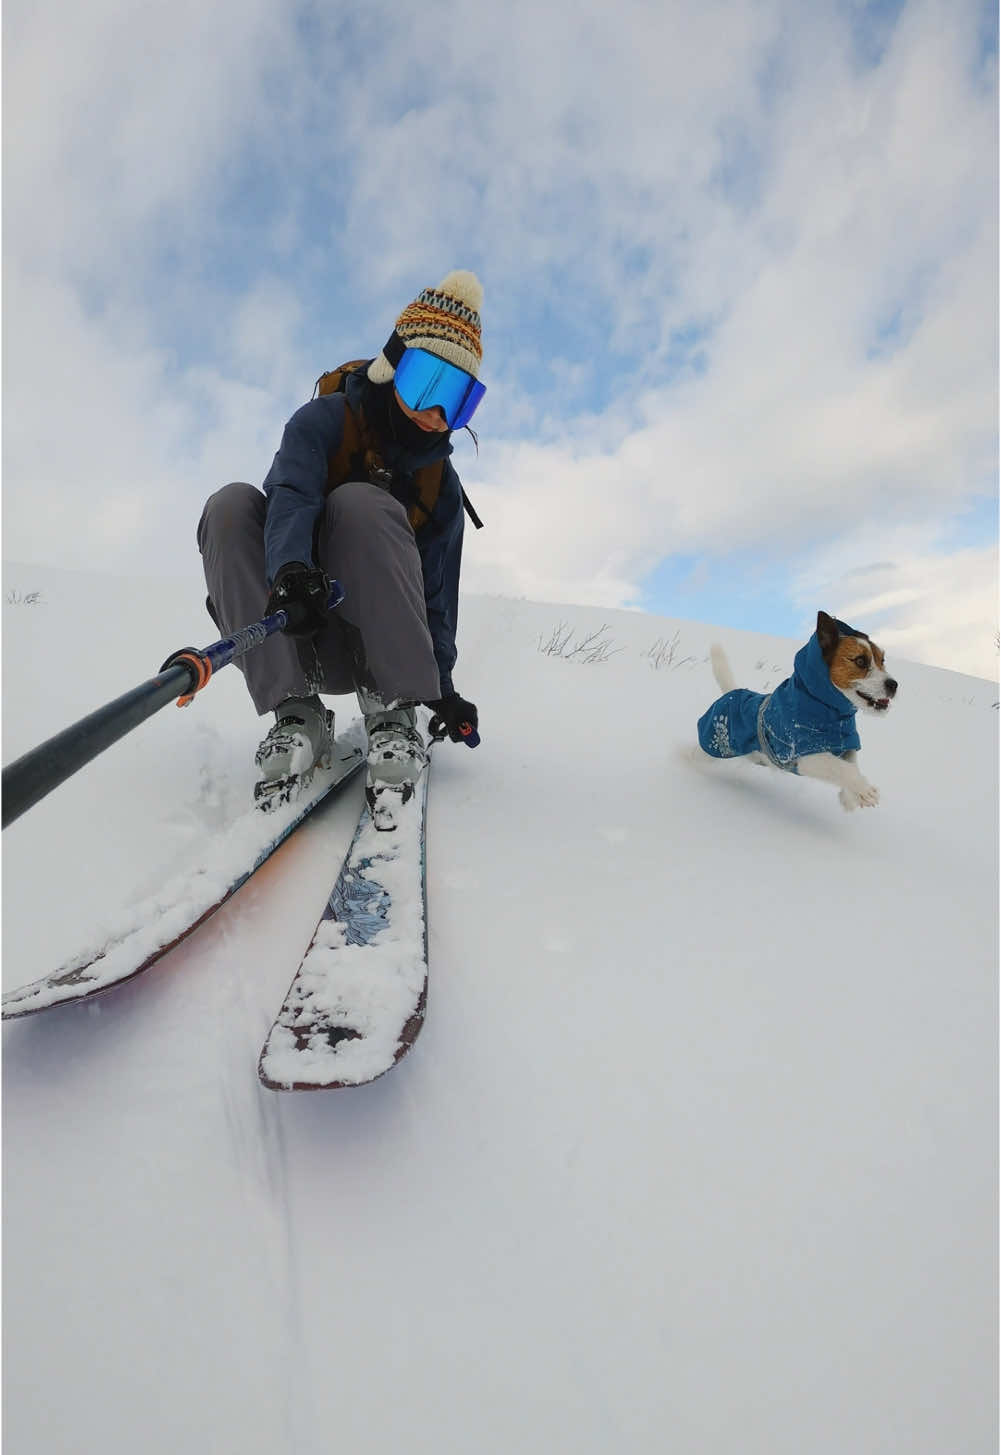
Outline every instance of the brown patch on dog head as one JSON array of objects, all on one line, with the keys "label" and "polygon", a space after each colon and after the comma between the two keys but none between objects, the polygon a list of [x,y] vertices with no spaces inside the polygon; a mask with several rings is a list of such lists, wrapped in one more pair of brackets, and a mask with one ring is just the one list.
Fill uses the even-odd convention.
[{"label": "brown patch on dog head", "polygon": [[840,637],[838,626],[833,618],[822,610],[818,612],[816,632],[823,656],[829,667],[837,648]]},{"label": "brown patch on dog head", "polygon": [[844,691],[854,683],[864,680],[872,669],[874,660],[879,649],[866,637],[858,635],[840,637],[829,663],[831,681],[839,690]]},{"label": "brown patch on dog head", "polygon": [[858,709],[879,714],[886,713],[897,692],[898,683],[885,672],[883,651],[862,631],[849,629],[843,632],[837,621],[821,610],[817,620],[817,637],[833,686],[846,696]]}]

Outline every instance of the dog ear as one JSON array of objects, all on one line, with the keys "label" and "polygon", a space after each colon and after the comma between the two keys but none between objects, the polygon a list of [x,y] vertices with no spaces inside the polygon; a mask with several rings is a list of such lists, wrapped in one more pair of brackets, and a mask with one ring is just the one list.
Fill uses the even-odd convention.
[{"label": "dog ear", "polygon": [[829,614],[822,610],[818,612],[816,632],[820,646],[825,657],[834,651],[840,638],[839,630],[835,621]]}]

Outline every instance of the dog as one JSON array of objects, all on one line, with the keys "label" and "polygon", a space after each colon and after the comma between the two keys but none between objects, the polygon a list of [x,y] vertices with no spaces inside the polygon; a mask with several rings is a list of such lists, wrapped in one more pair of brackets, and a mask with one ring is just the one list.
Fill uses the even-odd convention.
[{"label": "dog", "polygon": [[814,634],[794,658],[794,673],[768,695],[738,688],[723,648],[714,644],[710,654],[713,672],[723,693],[697,722],[700,748],[712,758],[748,757],[751,761],[832,783],[839,788],[839,800],[846,811],[878,805],[880,791],[863,777],[856,764],[860,741],[854,720],[859,709],[879,716],[887,713],[899,685],[885,670],[883,652],[867,635],[820,610]]}]

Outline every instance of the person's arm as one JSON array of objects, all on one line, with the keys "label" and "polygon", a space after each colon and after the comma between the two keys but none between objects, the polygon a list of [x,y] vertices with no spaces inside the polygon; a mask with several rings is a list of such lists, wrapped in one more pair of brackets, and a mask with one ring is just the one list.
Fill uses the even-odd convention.
[{"label": "person's arm", "polygon": [[292,562],[314,565],[313,548],[314,530],[325,501],[329,457],[339,448],[342,440],[345,402],[343,395],[335,394],[317,398],[302,406],[286,423],[281,444],[263,484],[267,505],[265,528],[265,557],[268,586],[272,586],[282,566]]}]

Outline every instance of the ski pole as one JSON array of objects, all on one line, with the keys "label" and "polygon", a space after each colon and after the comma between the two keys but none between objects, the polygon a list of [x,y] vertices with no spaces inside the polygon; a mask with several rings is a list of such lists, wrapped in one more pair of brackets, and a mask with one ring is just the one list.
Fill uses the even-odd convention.
[{"label": "ski pole", "polygon": [[[281,609],[200,650],[187,647],[171,654],[156,675],[42,743],[2,770],[2,825],[3,829],[73,774],[172,700],[186,707],[197,692],[206,686],[213,674],[287,626],[287,610]],[[332,580],[326,609],[335,608],[344,599],[340,584]]]}]

